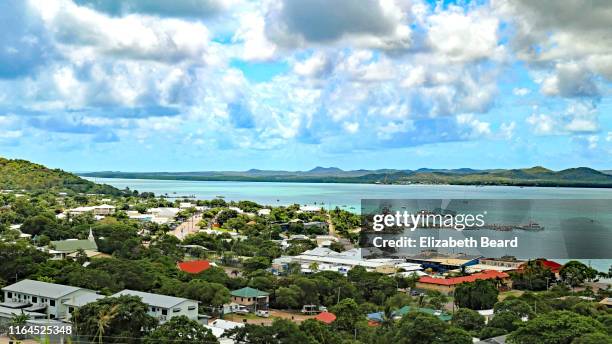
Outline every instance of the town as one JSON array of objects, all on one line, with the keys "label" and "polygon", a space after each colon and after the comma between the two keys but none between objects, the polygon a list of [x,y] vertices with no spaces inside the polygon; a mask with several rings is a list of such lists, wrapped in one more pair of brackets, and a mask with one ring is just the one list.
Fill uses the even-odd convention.
[{"label": "town", "polygon": [[[378,343],[382,341],[404,343],[503,343],[504,339],[520,341],[534,334],[554,336],[558,319],[568,319],[574,331],[596,339],[609,336],[612,325],[612,290],[609,281],[611,272],[599,272],[576,260],[562,264],[542,258],[522,261],[513,257],[488,257],[440,253],[435,250],[423,250],[419,255],[387,257],[377,248],[361,248],[357,242],[361,216],[338,208],[329,210],[317,204],[278,206],[267,206],[248,201],[174,199],[128,190],[107,194],[64,191],[1,190],[0,197],[0,280],[2,293],[0,307],[0,332],[13,343],[46,340],[51,343],[163,343],[182,338],[190,342],[223,343],[348,343]],[[40,327],[56,329],[41,335]]]}]

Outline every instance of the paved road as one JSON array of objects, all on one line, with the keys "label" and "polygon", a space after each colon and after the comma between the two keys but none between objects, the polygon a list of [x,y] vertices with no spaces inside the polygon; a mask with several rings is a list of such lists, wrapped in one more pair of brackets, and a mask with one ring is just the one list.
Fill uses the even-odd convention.
[{"label": "paved road", "polygon": [[201,214],[197,214],[188,219],[177,227],[177,228],[169,233],[173,235],[182,240],[188,235],[199,231],[200,227],[197,225],[202,218]]}]

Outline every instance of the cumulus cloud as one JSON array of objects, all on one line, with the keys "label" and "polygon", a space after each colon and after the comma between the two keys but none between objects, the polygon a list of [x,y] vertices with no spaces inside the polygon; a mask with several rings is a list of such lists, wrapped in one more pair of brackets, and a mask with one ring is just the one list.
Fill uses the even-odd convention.
[{"label": "cumulus cloud", "polygon": [[218,14],[223,8],[223,2],[218,0],[174,0],[170,2],[163,0],[75,0],[75,4],[87,6],[98,11],[107,13],[114,16],[123,16],[129,14],[137,13],[153,15],[164,17],[206,18]]},{"label": "cumulus cloud", "polygon": [[557,113],[541,113],[538,107],[535,107],[533,112],[526,120],[536,134],[543,135],[576,134],[580,135],[599,131],[598,114],[597,108],[593,103],[582,101],[577,101],[569,104],[563,112]]},{"label": "cumulus cloud", "polygon": [[49,0],[41,1],[37,0],[33,2],[35,8],[43,19],[47,28],[58,42],[64,45],[63,50],[79,48],[84,48],[76,52],[68,51],[83,57],[94,53],[124,58],[154,60],[176,63],[186,59],[199,59],[204,61],[209,35],[207,28],[200,22],[190,22],[174,19],[158,18],[134,15],[123,17],[111,17],[86,7],[77,6],[66,0]]},{"label": "cumulus cloud", "polygon": [[542,92],[547,95],[567,97],[569,98],[578,97],[599,97],[600,93],[595,83],[593,74],[584,67],[576,63],[566,63],[562,64],[557,64],[555,68],[555,72],[551,75],[543,80],[541,87]]},{"label": "cumulus cloud", "polygon": [[411,29],[405,22],[406,13],[396,4],[392,1],[372,0],[343,0],[334,2],[332,7],[328,1],[322,0],[282,0],[277,3],[272,4],[266,14],[266,35],[272,41],[281,46],[288,47],[298,47],[313,44],[327,44],[344,40],[353,44],[358,47],[364,47],[388,50],[400,50],[409,48],[411,43]]},{"label": "cumulus cloud", "polygon": [[435,13],[427,18],[427,43],[435,52],[444,56],[454,62],[462,62],[483,59],[494,59],[503,57],[504,48],[500,45],[497,33],[500,20],[487,10],[475,10],[467,11],[458,6],[449,6],[449,9]]},{"label": "cumulus cloud", "polygon": [[3,23],[3,28],[0,32],[0,78],[14,78],[24,76],[31,73],[38,67],[49,61],[54,53],[53,47],[48,41],[49,37],[45,30],[42,22],[38,16],[34,15],[30,12],[30,8],[27,2],[19,0],[8,0],[0,2],[0,23]]}]

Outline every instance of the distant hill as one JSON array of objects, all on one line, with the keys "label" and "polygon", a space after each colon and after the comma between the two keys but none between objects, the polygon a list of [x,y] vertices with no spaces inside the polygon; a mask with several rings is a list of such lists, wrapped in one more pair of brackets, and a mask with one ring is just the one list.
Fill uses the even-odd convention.
[{"label": "distant hill", "polygon": [[252,169],[247,171],[193,172],[98,172],[82,174],[84,176],[96,177],[183,180],[278,182],[348,183],[405,184],[443,184],[466,185],[497,185],[567,187],[612,187],[612,175],[585,167],[572,168],[559,171],[555,171],[539,166],[521,169],[507,169],[477,170],[468,168],[450,169],[432,169],[424,168],[413,170],[382,169],[378,170],[353,170],[347,171],[334,167],[319,167],[306,171],[272,171]]},{"label": "distant hill", "polygon": [[11,160],[0,157],[0,189],[5,190],[49,191],[68,192],[94,193],[114,195],[120,195],[122,191],[111,186],[98,184],[86,180],[76,175],[57,169],[51,169],[39,164],[32,163],[25,160]]}]

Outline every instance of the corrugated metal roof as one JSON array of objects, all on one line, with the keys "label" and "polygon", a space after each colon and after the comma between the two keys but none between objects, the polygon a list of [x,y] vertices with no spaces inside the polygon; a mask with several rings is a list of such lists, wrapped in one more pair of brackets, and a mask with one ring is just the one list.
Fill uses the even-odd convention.
[{"label": "corrugated metal roof", "polygon": [[50,283],[26,279],[2,288],[3,291],[16,292],[50,298],[57,299],[76,291],[83,289],[83,288],[51,283]]},{"label": "corrugated metal roof", "polygon": [[246,287],[241,289],[230,292],[232,296],[243,297],[262,297],[267,296],[270,294],[269,293],[252,288],[248,287]]},{"label": "corrugated metal roof", "polygon": [[181,303],[186,301],[190,301],[197,302],[192,300],[176,297],[158,294],[149,293],[137,291],[129,290],[126,289],[112,295],[112,297],[116,297],[120,296],[125,295],[137,296],[141,298],[144,303],[152,306],[164,308],[170,308],[175,306]]}]

